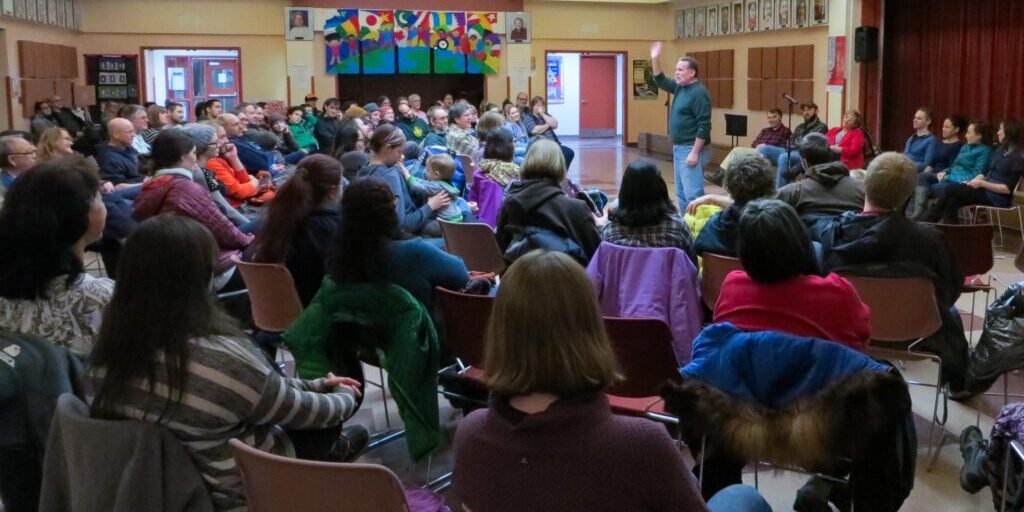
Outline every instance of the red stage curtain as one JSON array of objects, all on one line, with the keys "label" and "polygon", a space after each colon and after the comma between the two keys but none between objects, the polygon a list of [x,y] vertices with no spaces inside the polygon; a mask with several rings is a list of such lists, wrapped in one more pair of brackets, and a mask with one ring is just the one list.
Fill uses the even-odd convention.
[{"label": "red stage curtain", "polygon": [[882,146],[887,149],[902,150],[905,140],[912,133],[911,120],[917,107],[928,106],[934,113],[933,132],[938,133],[944,116],[958,114],[995,123],[1008,118],[1024,119],[1024,0],[889,0],[885,2],[882,89]]}]

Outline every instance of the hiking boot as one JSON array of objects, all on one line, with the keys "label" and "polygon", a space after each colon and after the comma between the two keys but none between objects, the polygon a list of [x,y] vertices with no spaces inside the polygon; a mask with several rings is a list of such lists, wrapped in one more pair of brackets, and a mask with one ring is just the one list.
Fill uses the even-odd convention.
[{"label": "hiking boot", "polygon": [[370,435],[368,429],[361,425],[351,425],[343,428],[334,446],[331,451],[331,459],[337,462],[350,462],[356,459],[366,448],[369,442]]},{"label": "hiking boot", "polygon": [[828,499],[833,484],[827,480],[817,477],[812,477],[806,484],[797,491],[797,495],[793,507],[794,512],[831,512]]},{"label": "hiking boot", "polygon": [[959,438],[960,449],[964,462],[960,475],[960,484],[963,490],[971,494],[975,494],[989,483],[983,467],[987,454],[987,444],[980,429],[975,426],[969,426],[963,430]]}]

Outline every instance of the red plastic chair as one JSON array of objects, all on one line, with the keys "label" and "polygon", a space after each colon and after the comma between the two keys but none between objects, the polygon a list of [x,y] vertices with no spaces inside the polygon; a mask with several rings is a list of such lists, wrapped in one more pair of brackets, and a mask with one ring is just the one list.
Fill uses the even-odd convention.
[{"label": "red plastic chair", "polygon": [[279,264],[250,263],[236,260],[237,269],[240,273],[249,293],[254,324],[261,330],[269,332],[284,332],[301,315],[303,308],[297,293],[293,279],[287,268]]},{"label": "red plastic chair", "polygon": [[607,392],[612,411],[617,414],[642,417],[664,413],[663,403],[659,395],[661,388],[668,382],[679,382],[681,378],[672,346],[672,334],[667,324],[660,320],[653,319],[606,317],[604,321],[624,379],[609,388]]},{"label": "red plastic chair", "polygon": [[977,292],[985,292],[985,305],[989,303],[990,294],[994,290],[990,277],[985,277],[992,269],[994,265],[993,238],[993,227],[989,224],[960,225],[946,224],[929,224],[941,232],[947,241],[958,268],[965,278],[962,293],[972,294],[971,314],[969,324],[969,335],[973,338],[974,316]]},{"label": "red plastic chair", "polygon": [[742,270],[742,266],[738,258],[712,253],[705,253],[701,256],[703,264],[703,275],[701,283],[701,289],[702,299],[705,305],[713,312],[720,294],[722,285],[728,273],[734,270]]},{"label": "red plastic chair", "polygon": [[[466,294],[449,290],[438,286],[436,290],[441,314],[444,324],[444,343],[456,358],[456,365],[441,369],[439,373],[445,373],[453,370],[477,387],[485,388],[483,364],[485,333],[495,298],[490,296]],[[445,389],[441,392],[446,397],[478,402],[476,398],[463,395]]]}]

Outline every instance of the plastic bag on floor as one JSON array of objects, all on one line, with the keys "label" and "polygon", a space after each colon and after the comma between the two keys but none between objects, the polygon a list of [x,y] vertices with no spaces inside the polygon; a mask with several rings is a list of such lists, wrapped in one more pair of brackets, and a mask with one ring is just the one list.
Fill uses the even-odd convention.
[{"label": "plastic bag on floor", "polygon": [[1000,298],[988,306],[982,335],[969,360],[966,385],[968,390],[975,393],[987,390],[1000,375],[1013,370],[1024,368],[1024,282],[1019,282],[1009,287]]}]

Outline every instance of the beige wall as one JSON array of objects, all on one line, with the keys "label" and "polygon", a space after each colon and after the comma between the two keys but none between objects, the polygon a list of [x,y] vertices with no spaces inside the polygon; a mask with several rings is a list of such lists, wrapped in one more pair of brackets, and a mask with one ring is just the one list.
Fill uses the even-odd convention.
[{"label": "beige wall", "polygon": [[[3,22],[3,34],[2,49],[5,58],[0,58],[0,65],[4,65],[0,73],[0,86],[3,90],[5,97],[0,108],[0,126],[12,129],[28,129],[29,121],[21,116],[23,111],[20,105],[20,89],[17,85],[20,76],[17,41],[21,40],[73,46],[78,45],[80,34],[73,31],[5,18]],[[6,100],[9,96],[13,105],[13,126],[8,126]],[[11,77],[13,91],[6,90],[4,75]],[[79,73],[82,74],[81,63]]]}]

